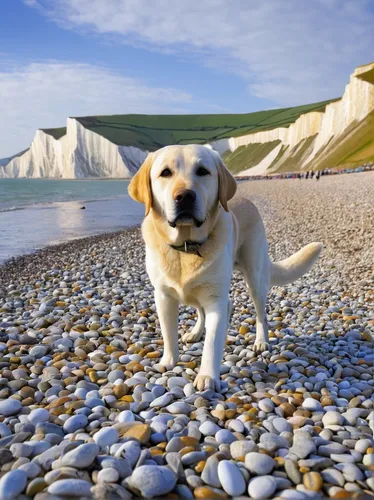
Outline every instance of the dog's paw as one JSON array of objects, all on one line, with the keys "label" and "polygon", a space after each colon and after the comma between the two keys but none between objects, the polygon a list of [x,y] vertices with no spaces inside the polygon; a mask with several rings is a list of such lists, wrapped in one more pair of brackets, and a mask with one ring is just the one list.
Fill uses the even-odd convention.
[{"label": "dog's paw", "polygon": [[261,353],[267,351],[271,351],[271,347],[269,343],[263,342],[259,342],[254,344],[253,349],[255,353]]},{"label": "dog's paw", "polygon": [[160,364],[170,369],[175,367],[177,361],[173,356],[169,355],[167,353],[163,355],[159,363]]},{"label": "dog's paw", "polygon": [[196,386],[197,391],[204,391],[210,389],[214,391],[219,392],[220,390],[220,382],[219,378],[212,377],[208,375],[200,374],[198,374],[195,379],[194,384],[195,388]]},{"label": "dog's paw", "polygon": [[183,343],[193,343],[197,342],[201,339],[202,335],[202,333],[200,330],[196,331],[197,330],[193,329],[191,331],[186,333],[183,335],[182,335],[181,339]]}]

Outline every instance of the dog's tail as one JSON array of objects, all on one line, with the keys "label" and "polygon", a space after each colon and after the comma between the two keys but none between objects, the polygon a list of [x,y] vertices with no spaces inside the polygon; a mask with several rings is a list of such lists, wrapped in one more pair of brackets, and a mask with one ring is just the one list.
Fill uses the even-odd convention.
[{"label": "dog's tail", "polygon": [[314,242],[303,247],[299,251],[287,258],[278,262],[271,263],[271,286],[280,286],[295,281],[306,273],[310,271],[310,270],[317,260],[321,252],[323,247],[322,243]]}]

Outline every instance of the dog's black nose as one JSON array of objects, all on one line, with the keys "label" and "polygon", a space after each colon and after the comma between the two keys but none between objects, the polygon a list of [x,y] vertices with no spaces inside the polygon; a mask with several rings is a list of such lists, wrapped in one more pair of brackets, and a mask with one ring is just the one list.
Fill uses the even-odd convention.
[{"label": "dog's black nose", "polygon": [[193,190],[187,189],[183,189],[177,191],[174,196],[175,201],[177,205],[189,205],[193,203],[196,199],[196,194]]}]

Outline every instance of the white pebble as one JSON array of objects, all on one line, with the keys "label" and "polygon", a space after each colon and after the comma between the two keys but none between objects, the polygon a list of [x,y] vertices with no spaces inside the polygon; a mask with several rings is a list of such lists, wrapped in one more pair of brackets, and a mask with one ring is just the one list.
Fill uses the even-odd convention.
[{"label": "white pebble", "polygon": [[11,500],[15,499],[22,493],[26,486],[28,477],[26,472],[22,470],[13,470],[6,473],[0,480],[0,500]]},{"label": "white pebble", "polygon": [[243,476],[236,464],[230,461],[226,460],[221,460],[218,465],[218,476],[222,486],[226,493],[232,496],[238,496],[244,493],[246,488],[246,484]]},{"label": "white pebble", "polygon": [[338,412],[334,411],[329,411],[323,416],[322,421],[324,427],[328,427],[332,425],[339,425],[339,426],[343,425],[344,421],[344,417]]},{"label": "white pebble", "polygon": [[100,483],[115,483],[118,481],[119,477],[119,473],[116,468],[111,467],[109,468],[105,468],[99,471],[97,478],[97,482]]},{"label": "white pebble", "polygon": [[306,398],[303,402],[302,407],[310,411],[321,411],[324,409],[323,408],[320,402],[317,400],[313,398]]},{"label": "white pebble", "polygon": [[117,430],[113,428],[109,427],[104,427],[99,430],[93,437],[94,441],[102,448],[105,448],[109,446],[109,447],[115,443],[117,443],[119,439],[119,436]]},{"label": "white pebble", "polygon": [[121,423],[130,422],[134,422],[135,420],[135,418],[133,412],[129,410],[125,410],[121,412],[120,412],[118,416],[117,417],[117,421]]},{"label": "white pebble", "polygon": [[5,417],[13,415],[17,413],[21,410],[22,406],[21,402],[15,399],[11,398],[10,398],[3,401],[0,401],[0,415],[4,416]]},{"label": "white pebble", "polygon": [[272,476],[267,476],[265,475],[260,477],[256,477],[250,480],[248,487],[248,492],[251,498],[255,500],[264,500],[268,499],[272,497],[276,490],[277,484],[275,480]]},{"label": "white pebble", "polygon": [[48,410],[42,408],[38,408],[33,410],[32,410],[28,416],[28,419],[30,423],[36,427],[37,423],[44,422],[49,420],[49,414]]},{"label": "white pebble", "polygon": [[275,460],[271,457],[265,454],[255,452],[251,452],[245,455],[245,467],[252,473],[259,475],[266,475],[270,473],[274,468],[276,464]]},{"label": "white pebble", "polygon": [[212,436],[216,434],[221,429],[218,425],[213,422],[209,420],[207,420],[200,425],[199,430],[204,436]]},{"label": "white pebble", "polygon": [[51,495],[68,496],[80,497],[91,496],[91,490],[92,484],[86,481],[79,479],[62,479],[54,482],[48,487],[48,491]]}]

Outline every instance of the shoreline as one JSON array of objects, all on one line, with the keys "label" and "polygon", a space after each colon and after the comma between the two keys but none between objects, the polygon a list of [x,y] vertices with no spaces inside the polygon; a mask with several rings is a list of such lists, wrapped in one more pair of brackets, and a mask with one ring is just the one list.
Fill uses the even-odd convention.
[{"label": "shoreline", "polygon": [[81,193],[80,200],[46,203],[35,205],[29,205],[24,209],[7,210],[0,213],[2,232],[0,240],[0,264],[12,258],[35,252],[36,250],[45,248],[51,245],[61,244],[79,239],[108,233],[121,231],[140,223],[144,212],[143,207],[136,203],[126,194],[116,196],[103,192],[100,199],[92,199],[91,193]]},{"label": "shoreline", "polygon": [[12,257],[0,263],[0,282],[8,272],[14,276],[18,271],[22,271],[23,266],[33,265],[44,259],[45,265],[52,264],[56,258],[69,252],[75,254],[91,245],[95,245],[107,242],[118,236],[130,234],[135,234],[140,232],[140,225],[133,225],[119,230],[92,235],[81,238],[79,237],[60,243],[49,245],[21,255]]}]

